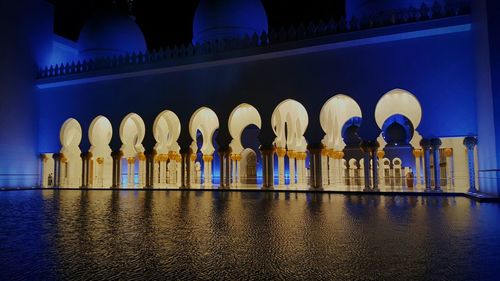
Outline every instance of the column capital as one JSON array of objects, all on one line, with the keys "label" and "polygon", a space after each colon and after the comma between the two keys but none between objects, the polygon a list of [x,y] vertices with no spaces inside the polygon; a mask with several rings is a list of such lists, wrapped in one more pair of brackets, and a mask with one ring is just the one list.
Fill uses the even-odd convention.
[{"label": "column capital", "polygon": [[286,148],[276,147],[275,152],[276,150],[276,152],[279,157],[283,157],[285,156],[287,152]]},{"label": "column capital", "polygon": [[120,149],[119,151],[113,151],[111,154],[112,158],[115,159],[119,159],[123,157],[123,153]]},{"label": "column capital", "polygon": [[420,142],[420,146],[421,146],[423,150],[427,150],[430,149],[431,145],[431,140],[426,138],[423,138]]},{"label": "column capital", "polygon": [[378,158],[383,158],[385,155],[385,151],[383,150],[378,150],[377,153]]},{"label": "column capital", "polygon": [[423,153],[422,149],[417,149],[419,148],[415,149],[414,149],[412,153],[413,153],[414,157],[421,157]]},{"label": "column capital", "polygon": [[438,138],[432,138],[430,141],[431,146],[433,150],[435,150],[439,149],[442,144],[442,141]]},{"label": "column capital", "polygon": [[465,137],[463,141],[464,147],[465,145],[467,149],[472,150],[473,150],[476,145],[477,145],[478,141],[476,137],[472,136],[467,136],[469,137]]},{"label": "column capital", "polygon": [[211,155],[203,155],[202,159],[204,160],[202,161],[211,161],[213,160],[213,156]]}]

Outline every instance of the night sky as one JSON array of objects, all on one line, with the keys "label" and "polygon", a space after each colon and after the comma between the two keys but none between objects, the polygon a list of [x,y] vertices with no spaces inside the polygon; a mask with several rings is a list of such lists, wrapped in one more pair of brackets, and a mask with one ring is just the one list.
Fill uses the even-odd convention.
[{"label": "night sky", "polygon": [[[190,42],[192,37],[192,22],[199,0],[162,1],[144,0],[135,0],[134,6],[134,12],[136,19],[144,34],[150,49]],[[283,26],[297,25],[301,23],[316,22],[322,19],[326,22],[332,17],[338,19],[344,14],[344,1],[340,0],[319,1],[303,0],[296,1],[284,0],[262,0],[267,12],[270,29],[278,29]],[[51,0],[55,7],[55,33],[75,41],[78,39],[79,31],[87,19],[96,11],[111,8],[111,0]],[[126,1],[118,0],[117,5],[120,10],[127,11]]]}]

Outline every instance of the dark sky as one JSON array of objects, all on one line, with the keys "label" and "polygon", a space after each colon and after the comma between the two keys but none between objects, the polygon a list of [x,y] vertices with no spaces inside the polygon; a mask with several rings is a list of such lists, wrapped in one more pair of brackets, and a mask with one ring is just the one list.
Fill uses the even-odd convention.
[{"label": "dark sky", "polygon": [[[155,0],[135,0],[134,12],[136,16],[136,20],[145,36],[150,49],[171,45],[190,42],[192,37],[192,22],[195,10],[200,0],[165,0],[161,1]],[[338,19],[344,12],[344,0],[339,0],[262,0],[268,15],[269,27],[278,29],[282,26],[297,25],[303,22],[307,23],[312,20],[316,22],[322,19],[327,22],[332,17]],[[51,0],[55,7],[55,33],[76,41],[80,30],[86,20],[91,16],[93,12],[111,7],[111,0]],[[127,11],[126,0],[117,0],[118,9]]]}]

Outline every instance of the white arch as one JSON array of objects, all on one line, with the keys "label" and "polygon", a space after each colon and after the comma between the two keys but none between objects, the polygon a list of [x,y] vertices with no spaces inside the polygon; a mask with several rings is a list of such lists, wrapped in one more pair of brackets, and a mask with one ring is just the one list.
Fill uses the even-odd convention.
[{"label": "white arch", "polygon": [[219,128],[219,121],[217,116],[215,112],[211,109],[207,107],[201,107],[193,113],[190,119],[189,126],[189,132],[193,142],[196,142],[196,137],[198,129],[203,137],[203,144],[201,150],[204,155],[211,155],[214,153],[215,149],[212,142],[213,135],[215,130]]},{"label": "white arch", "polygon": [[235,108],[231,113],[229,117],[228,124],[229,132],[232,138],[230,145],[232,152],[236,154],[240,154],[244,149],[241,142],[241,136],[243,131],[247,126],[252,125],[256,125],[260,130],[261,126],[261,118],[259,113],[256,108],[251,105],[246,103],[242,103]]},{"label": "white arch", "polygon": [[62,147],[60,151],[64,156],[61,166],[60,183],[61,187],[78,187],[81,185],[82,165],[82,161],[80,156],[81,152],[79,146],[82,136],[82,130],[78,121],[72,118],[65,121],[60,130],[60,139]]},{"label": "white arch", "polygon": [[362,113],[360,108],[356,101],[347,95],[337,94],[325,102],[320,112],[320,123],[322,128],[325,133],[325,136],[322,141],[325,146],[330,149],[341,150],[346,146],[342,137],[342,129],[345,123],[350,119],[354,117],[358,117],[362,118]]},{"label": "white arch", "polygon": [[[390,117],[396,114],[402,115],[409,119],[415,129],[410,143],[413,147],[419,147],[419,143],[422,138],[417,129],[421,121],[422,115],[422,111],[421,106],[417,98],[411,93],[405,90],[399,89],[393,89],[382,96],[376,105],[375,114],[376,123],[380,129],[382,129],[384,122]],[[381,150],[385,147],[386,143],[381,134],[378,138]]]},{"label": "white arch", "polygon": [[178,144],[178,139],[180,135],[181,131],[181,126],[180,121],[177,115],[173,112],[169,110],[163,110],[156,118],[153,124],[153,133],[156,143],[154,148],[159,154],[170,152],[170,151],[179,152],[180,148]]},{"label": "white arch", "polygon": [[109,187],[112,183],[112,160],[111,153],[112,151],[109,145],[112,138],[112,126],[110,122],[106,117],[99,115],[91,122],[89,129],[89,140],[91,144],[89,151],[92,155],[92,177],[88,180],[91,187]]},{"label": "white arch", "polygon": [[405,90],[399,89],[395,89],[388,92],[381,97],[376,106],[375,113],[375,119],[378,126],[381,130],[385,121],[391,116],[396,114],[400,114],[408,118],[412,123],[415,129],[419,126],[421,119],[422,115],[422,111],[421,106],[418,100],[414,95],[409,92]]},{"label": "white arch", "polygon": [[92,121],[89,127],[89,140],[91,144],[91,147],[108,146],[111,140],[112,136],[112,126],[110,121],[106,117],[99,115]]},{"label": "white arch", "polygon": [[143,120],[137,113],[131,113],[124,117],[120,125],[119,133],[122,143],[121,150],[125,157],[134,157],[137,153],[144,152],[144,148],[142,144],[145,134],[145,125]]},{"label": "white arch", "polygon": [[[274,132],[276,136],[274,143],[276,147],[287,147],[291,150],[302,151],[306,150],[307,143],[303,135],[304,135],[308,125],[308,115],[304,106],[300,103],[292,99],[287,99],[276,106],[272,114],[271,123]],[[287,134],[285,137],[285,124],[287,128]]]},{"label": "white arch", "polygon": [[78,147],[81,141],[82,135],[82,129],[79,123],[76,119],[72,118],[68,118],[63,124],[60,130],[60,140],[61,144],[63,147],[63,149],[69,147]]}]

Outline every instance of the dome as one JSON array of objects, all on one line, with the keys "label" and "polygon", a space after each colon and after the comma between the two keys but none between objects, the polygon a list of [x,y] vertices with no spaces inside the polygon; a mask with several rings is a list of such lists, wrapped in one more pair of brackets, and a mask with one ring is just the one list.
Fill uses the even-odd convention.
[{"label": "dome", "polygon": [[193,42],[194,44],[221,39],[238,37],[242,37],[247,33],[250,37],[255,33],[260,34],[265,31],[268,32],[268,24],[266,12],[260,0],[201,0],[195,13],[193,25]]},{"label": "dome", "polygon": [[353,16],[360,18],[364,16],[368,16],[382,12],[385,12],[395,10],[407,9],[411,6],[417,9],[419,9],[424,2],[429,8],[434,4],[435,0],[346,0],[346,16],[349,20]]},{"label": "dome", "polygon": [[93,16],[82,28],[78,41],[80,57],[84,59],[125,54],[135,52],[143,52],[147,51],[147,46],[143,34],[139,27],[132,18],[125,14],[118,11],[108,11],[106,12],[100,12]]}]

